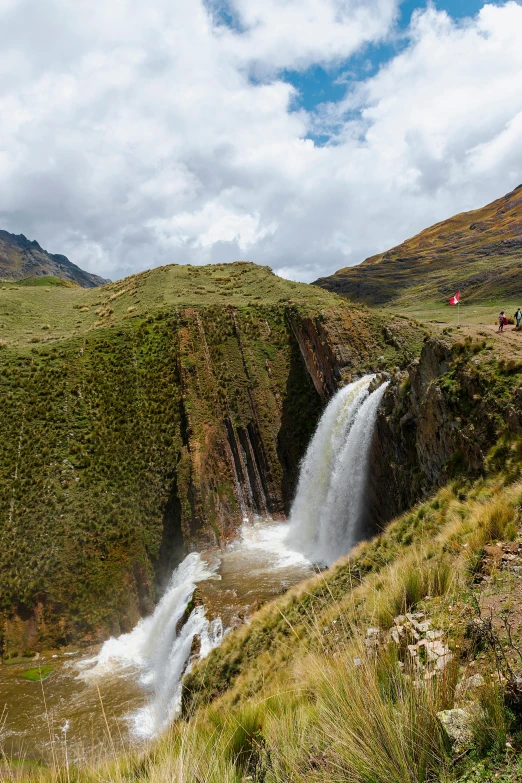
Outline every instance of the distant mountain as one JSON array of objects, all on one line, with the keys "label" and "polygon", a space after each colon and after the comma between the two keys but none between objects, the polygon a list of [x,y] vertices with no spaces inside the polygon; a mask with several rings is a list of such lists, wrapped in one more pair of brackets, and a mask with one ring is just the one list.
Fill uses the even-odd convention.
[{"label": "distant mountain", "polygon": [[0,229],[0,279],[19,280],[30,277],[42,277],[48,275],[73,282],[84,288],[93,288],[111,282],[96,275],[84,271],[70,261],[66,256],[58,254],[51,254],[41,248],[38,242],[28,240],[23,234],[15,235]]},{"label": "distant mountain", "polygon": [[354,300],[361,300],[369,304],[399,303],[404,304],[411,302],[414,298],[424,300],[444,300],[459,288],[468,301],[481,301],[522,296],[522,184],[505,196],[480,209],[460,214],[436,224],[387,252],[370,257],[357,266],[343,268],[333,275],[317,280],[316,285]]}]

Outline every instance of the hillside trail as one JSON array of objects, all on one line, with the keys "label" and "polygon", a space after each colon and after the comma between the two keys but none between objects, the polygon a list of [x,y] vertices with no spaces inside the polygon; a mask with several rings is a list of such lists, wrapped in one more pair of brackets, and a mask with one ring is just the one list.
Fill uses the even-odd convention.
[{"label": "hillside trail", "polygon": [[522,332],[516,332],[512,324],[505,327],[503,332],[498,332],[498,326],[493,324],[468,324],[460,326],[453,334],[453,337],[458,337],[464,339],[468,336],[474,340],[480,340],[486,338],[491,341],[494,347],[495,353],[498,359],[507,359],[514,358],[522,360]]}]

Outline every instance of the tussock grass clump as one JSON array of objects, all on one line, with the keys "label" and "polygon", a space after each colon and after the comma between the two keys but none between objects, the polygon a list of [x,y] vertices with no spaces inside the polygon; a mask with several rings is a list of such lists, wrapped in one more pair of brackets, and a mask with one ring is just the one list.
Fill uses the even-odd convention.
[{"label": "tussock grass clump", "polygon": [[375,620],[378,625],[384,628],[392,627],[394,617],[410,611],[427,596],[434,597],[444,596],[453,584],[454,575],[451,562],[447,557],[436,557],[428,558],[419,551],[415,551],[410,557],[401,560],[390,567],[385,589],[376,592],[375,603]]},{"label": "tussock grass clump", "polygon": [[516,359],[512,358],[501,358],[498,363],[499,368],[503,373],[508,374],[517,373],[522,371],[522,362]]},{"label": "tussock grass clump", "polygon": [[474,574],[480,565],[483,553],[483,548],[486,544],[498,541],[506,540],[513,541],[517,535],[517,524],[519,515],[520,497],[520,490],[517,486],[516,493],[504,494],[487,502],[483,507],[479,509],[472,522],[472,531],[466,543],[466,553],[464,557],[465,570],[470,574]]},{"label": "tussock grass clump", "polygon": [[476,707],[472,715],[472,726],[475,748],[475,753],[479,756],[489,753],[500,753],[505,752],[511,720],[506,711],[504,701],[504,691],[498,680],[488,679],[480,690]]},{"label": "tussock grass clump", "polygon": [[402,673],[393,652],[385,651],[374,661],[362,656],[359,667],[346,659],[332,662],[323,672],[320,694],[319,723],[325,747],[325,762],[330,778],[307,775],[303,780],[341,780],[353,783],[418,783],[429,780],[445,768],[448,757],[447,742],[436,714],[450,703],[450,696],[445,679],[433,681],[420,685],[410,675]]}]

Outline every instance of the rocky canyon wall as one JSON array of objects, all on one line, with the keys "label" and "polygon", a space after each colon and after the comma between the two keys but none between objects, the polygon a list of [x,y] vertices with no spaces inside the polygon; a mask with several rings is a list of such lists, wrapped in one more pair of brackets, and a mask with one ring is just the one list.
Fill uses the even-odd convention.
[{"label": "rocky canyon wall", "polygon": [[0,533],[0,605],[3,653],[28,651],[73,642],[96,642],[131,628],[140,616],[150,612],[175,564],[190,550],[222,545],[235,534],[243,518],[257,513],[283,515],[289,510],[302,457],[324,405],[336,388],[354,375],[384,367],[405,366],[414,356],[422,336],[419,328],[400,318],[388,324],[363,308],[340,304],[321,309],[284,302],[268,305],[164,308],[136,324],[123,321],[121,327],[100,329],[53,347],[35,348],[6,358],[1,372],[0,513],[4,521]]},{"label": "rocky canyon wall", "polygon": [[463,341],[453,335],[426,338],[420,357],[404,371],[393,374],[379,413],[372,445],[370,465],[371,483],[368,506],[369,522],[376,530],[450,479],[461,477],[475,478],[484,471],[488,455],[500,437],[511,437],[522,431],[522,391],[517,363],[511,368],[499,363],[492,348],[485,340]]}]

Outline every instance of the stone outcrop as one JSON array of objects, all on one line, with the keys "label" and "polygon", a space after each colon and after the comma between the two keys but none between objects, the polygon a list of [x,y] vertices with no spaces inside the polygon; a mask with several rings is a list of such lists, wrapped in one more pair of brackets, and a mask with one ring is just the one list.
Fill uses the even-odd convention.
[{"label": "stone outcrop", "polygon": [[470,344],[457,343],[449,338],[429,337],[425,342],[420,356],[406,370],[393,374],[379,413],[372,445],[370,461],[371,488],[369,495],[369,518],[376,529],[409,508],[435,488],[444,485],[450,478],[463,474],[470,478],[479,475],[484,468],[487,455],[503,431],[518,432],[522,407],[522,396],[515,390],[508,407],[495,388],[495,381],[487,364],[488,356],[479,356]]}]

